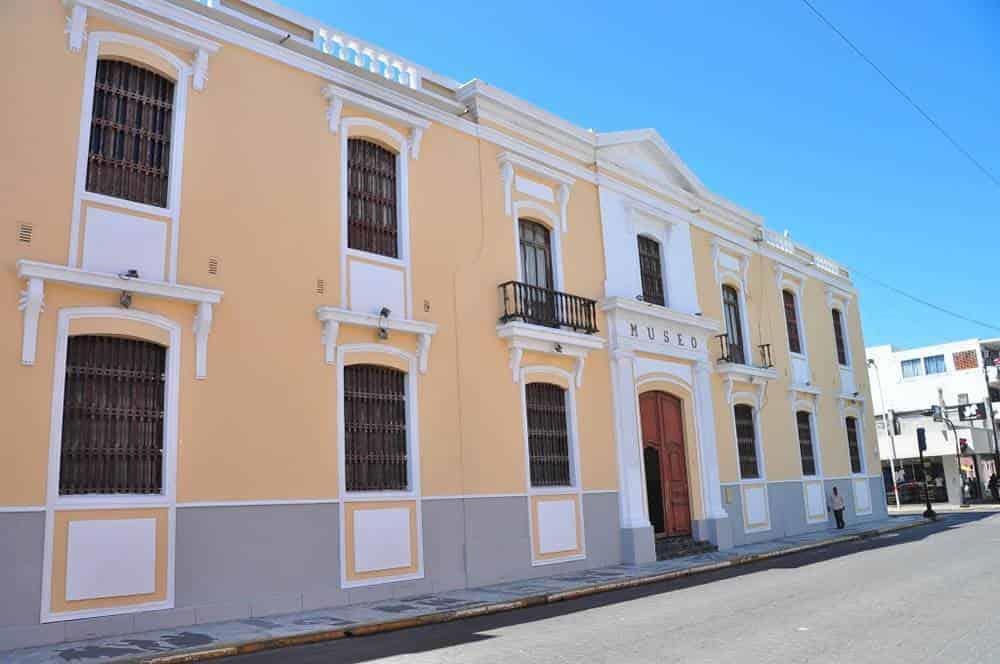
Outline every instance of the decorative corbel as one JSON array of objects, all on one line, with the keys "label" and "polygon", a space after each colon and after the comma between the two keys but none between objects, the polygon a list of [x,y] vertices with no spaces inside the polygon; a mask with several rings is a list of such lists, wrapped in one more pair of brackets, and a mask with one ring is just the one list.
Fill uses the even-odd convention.
[{"label": "decorative corbel", "polygon": [[717,241],[712,240],[711,247],[712,260],[716,285],[721,287],[721,274],[719,265],[720,247]]},{"label": "decorative corbel", "polygon": [[32,278],[27,280],[27,286],[19,298],[18,309],[23,312],[22,365],[30,366],[35,363],[39,317],[44,307],[44,283],[42,279]]},{"label": "decorative corbel", "polygon": [[510,356],[509,365],[511,369],[513,382],[518,384],[520,377],[520,369],[523,356],[523,349],[516,347],[510,348]]},{"label": "decorative corbel", "polygon": [[338,132],[341,114],[343,109],[343,99],[329,86],[323,89],[324,98],[328,101],[326,116],[330,133],[335,134]]},{"label": "decorative corbel", "polygon": [[69,36],[68,45],[70,52],[76,53],[80,51],[86,38],[86,30],[87,8],[79,4],[74,4],[66,21],[67,25],[66,32]]},{"label": "decorative corbel", "polygon": [[324,360],[326,364],[330,365],[334,364],[336,359],[335,355],[337,340],[339,332],[339,322],[331,319],[323,320],[322,342],[324,346]]},{"label": "decorative corbel", "polygon": [[568,203],[570,191],[569,185],[565,184],[560,184],[557,191],[557,198],[560,208],[560,217],[563,233],[568,232]]},{"label": "decorative corbel", "polygon": [[745,255],[741,255],[738,259],[739,261],[740,271],[741,287],[744,292],[747,299],[749,300],[750,298],[748,279],[749,257]]},{"label": "decorative corbel", "polygon": [[431,335],[426,333],[422,334],[418,334],[417,339],[418,369],[421,374],[426,374],[428,369],[429,350],[431,343]]},{"label": "decorative corbel", "polygon": [[208,62],[209,58],[208,53],[205,49],[199,48],[196,52],[193,67],[193,77],[192,82],[193,88],[197,91],[201,91],[205,88],[207,80]]},{"label": "decorative corbel", "polygon": [[424,130],[420,127],[413,127],[410,131],[410,150],[411,158],[415,160],[419,159],[419,153]]},{"label": "decorative corbel", "polygon": [[582,382],[585,358],[581,355],[576,358],[574,368],[574,374],[575,384],[577,388],[582,387]]},{"label": "decorative corbel", "polygon": [[512,215],[512,190],[514,179],[514,169],[512,164],[508,161],[501,162],[501,174],[504,188],[505,214]]},{"label": "decorative corbel", "polygon": [[723,384],[726,401],[729,405],[733,405],[733,393],[734,381],[732,377],[726,377]]},{"label": "decorative corbel", "polygon": [[193,328],[195,336],[196,365],[195,372],[196,379],[204,379],[207,375],[207,350],[208,336],[211,330],[213,317],[213,309],[212,304],[205,302],[199,302],[195,316]]}]

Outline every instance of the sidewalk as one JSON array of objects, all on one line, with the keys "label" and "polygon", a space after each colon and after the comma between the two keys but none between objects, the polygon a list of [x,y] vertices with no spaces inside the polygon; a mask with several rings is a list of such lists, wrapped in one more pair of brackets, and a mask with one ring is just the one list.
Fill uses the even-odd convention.
[{"label": "sidewalk", "polygon": [[640,565],[621,565],[499,584],[490,586],[408,597],[307,612],[200,625],[0,653],[0,661],[33,664],[70,661],[79,664],[119,662],[141,662],[149,664],[173,664],[211,659],[279,647],[344,638],[499,612],[652,583],[848,541],[853,541],[926,523],[921,516],[904,515],[884,521],[853,525],[841,531],[824,531],[738,547],[727,552],[715,552]]}]

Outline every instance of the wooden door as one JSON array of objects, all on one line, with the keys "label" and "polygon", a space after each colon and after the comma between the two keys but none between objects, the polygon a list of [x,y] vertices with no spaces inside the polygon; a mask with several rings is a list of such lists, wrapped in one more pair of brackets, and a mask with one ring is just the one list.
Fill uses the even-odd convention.
[{"label": "wooden door", "polygon": [[648,392],[640,395],[640,407],[643,448],[646,470],[646,483],[650,517],[656,533],[670,536],[691,534],[690,501],[684,443],[684,431],[680,400],[663,392]]}]

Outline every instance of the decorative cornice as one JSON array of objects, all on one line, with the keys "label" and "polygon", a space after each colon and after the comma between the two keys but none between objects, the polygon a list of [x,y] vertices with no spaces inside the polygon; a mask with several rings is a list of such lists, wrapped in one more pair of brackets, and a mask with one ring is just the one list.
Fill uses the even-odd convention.
[{"label": "decorative cornice", "polygon": [[334,364],[336,360],[336,348],[340,325],[344,324],[355,325],[372,329],[382,329],[417,335],[417,349],[418,369],[422,374],[427,372],[429,351],[432,337],[438,330],[438,324],[415,320],[381,317],[377,315],[348,310],[337,307],[321,306],[316,309],[317,317],[322,324],[322,341],[324,348],[324,361],[328,364]]},{"label": "decorative cornice", "polygon": [[575,358],[574,379],[577,387],[581,387],[585,358],[590,351],[605,348],[606,342],[603,338],[569,331],[517,322],[509,322],[498,325],[496,329],[498,337],[507,341],[510,357],[509,365],[511,369],[513,381],[517,383],[520,377],[521,363],[524,351],[530,351],[571,357]]},{"label": "decorative cornice", "polygon": [[417,160],[424,130],[430,126],[430,122],[423,118],[336,85],[331,84],[323,87],[322,94],[328,103],[326,115],[330,132],[336,135],[338,131],[344,103],[346,102],[364,109],[369,112],[384,119],[400,122],[409,128],[410,132],[408,143],[411,157]]},{"label": "decorative cornice", "polygon": [[599,300],[598,307],[605,312],[624,311],[630,313],[658,319],[665,322],[703,329],[708,332],[718,332],[721,328],[721,323],[713,319],[685,313],[666,307],[618,296],[613,296]]},{"label": "decorative cornice", "polygon": [[101,273],[58,265],[21,259],[17,263],[18,277],[29,280],[33,278],[60,283],[116,291],[126,291],[147,296],[184,302],[216,304],[220,302],[223,295],[222,291],[178,284],[120,277],[109,273]]}]

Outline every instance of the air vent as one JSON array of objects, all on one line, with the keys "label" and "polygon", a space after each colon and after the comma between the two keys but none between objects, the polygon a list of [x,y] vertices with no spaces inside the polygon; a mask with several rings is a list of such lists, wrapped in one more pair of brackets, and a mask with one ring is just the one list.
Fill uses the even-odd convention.
[{"label": "air vent", "polygon": [[315,290],[317,294],[325,294],[325,279],[317,279],[316,282]]},{"label": "air vent", "polygon": [[210,257],[208,260],[208,273],[214,276],[218,274],[219,268],[219,262],[218,258],[214,257]]},{"label": "air vent", "polygon": [[31,244],[33,233],[33,225],[29,223],[19,223],[18,226],[17,237],[17,241],[24,244]]}]

